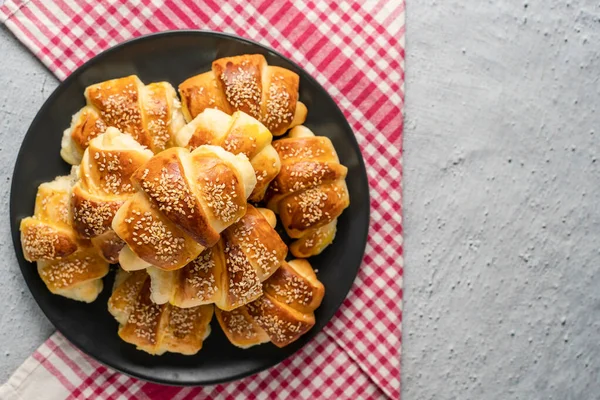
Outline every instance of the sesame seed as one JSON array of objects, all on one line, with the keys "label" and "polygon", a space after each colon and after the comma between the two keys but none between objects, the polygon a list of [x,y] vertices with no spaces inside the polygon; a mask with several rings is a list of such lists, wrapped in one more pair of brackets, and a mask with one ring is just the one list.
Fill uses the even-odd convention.
[{"label": "sesame seed", "polygon": [[160,176],[150,180],[145,179],[148,169],[144,171],[142,183],[142,188],[155,202],[158,206],[158,209],[162,211],[173,212],[183,215],[195,212],[195,200],[183,178],[169,173],[166,167],[162,167]]},{"label": "sesame seed", "polygon": [[195,289],[193,297],[197,299],[204,300],[210,299],[216,293],[217,289],[215,277],[213,271],[215,267],[215,263],[213,257],[212,249],[209,248],[202,252],[199,256],[186,266],[183,272],[185,274],[187,284],[191,286]]},{"label": "sesame seed", "polygon": [[269,96],[266,105],[266,114],[263,121],[270,130],[276,130],[281,127],[289,125],[293,118],[293,114],[290,110],[290,95],[284,82],[283,83],[283,76],[281,80],[272,81],[269,87]]},{"label": "sesame seed", "polygon": [[226,330],[236,335],[248,340],[253,338],[257,336],[256,330],[253,324],[246,317],[243,312],[241,308],[238,308],[228,312],[222,311],[221,314],[223,322],[226,327]]},{"label": "sesame seed", "polygon": [[76,224],[85,227],[83,232],[79,232],[86,238],[92,238],[102,234],[108,230],[118,207],[111,203],[98,203],[94,204],[88,200],[84,200],[77,203],[73,208],[73,219]]},{"label": "sesame seed", "polygon": [[171,331],[173,336],[178,339],[183,339],[195,332],[196,322],[199,316],[198,307],[186,308],[181,308],[172,306],[170,307],[169,322],[169,328]]},{"label": "sesame seed", "polygon": [[298,197],[298,205],[301,209],[302,215],[301,219],[302,223],[313,224],[319,221],[323,215],[323,209],[328,199],[328,194],[316,188],[303,191]]},{"label": "sesame seed", "polygon": [[260,281],[256,272],[245,256],[241,248],[225,239],[224,253],[226,262],[227,274],[229,277],[229,292],[231,299],[231,304],[235,307],[245,304],[254,299],[262,294],[262,286]]},{"label": "sesame seed", "polygon": [[49,263],[46,267],[40,269],[40,274],[43,280],[51,283],[52,286],[58,289],[68,288],[76,284],[80,283],[80,279],[87,276],[93,263],[98,262],[97,259],[89,256],[81,257],[74,257],[72,256],[67,259],[60,260]]},{"label": "sesame seed", "polygon": [[256,75],[256,70],[248,68],[245,69],[239,68],[236,70],[230,70],[222,73],[220,77],[226,90],[225,91],[226,99],[235,109],[247,111],[247,113],[259,120],[260,114],[260,108],[259,103],[261,99],[261,90]]},{"label": "sesame seed", "polygon": [[235,185],[229,188],[227,186],[224,182],[219,182],[218,178],[214,183],[207,178],[206,177],[201,189],[207,205],[216,217],[227,223],[234,221],[238,216],[241,207],[233,200],[238,196],[235,192]]},{"label": "sesame seed", "polygon": [[151,303],[143,304],[138,303],[128,319],[127,324],[132,324],[134,327],[134,333],[137,337],[145,340],[152,344],[156,344],[156,332],[164,306]]},{"label": "sesame seed", "polygon": [[[132,236],[136,236],[133,241],[140,246],[148,246],[154,248],[154,256],[159,260],[165,262],[171,261],[173,255],[179,253],[184,247],[185,239],[178,237],[176,233],[170,230],[162,221],[151,216],[145,216],[140,218],[134,218],[130,224],[132,225]],[[133,215],[141,216],[141,212],[136,210],[132,210]]]},{"label": "sesame seed", "polygon": [[304,332],[308,327],[300,321],[294,322],[280,318],[277,314],[276,306],[264,296],[246,306],[249,313],[255,320],[269,335],[274,342],[283,343],[287,343],[294,340],[298,336]]},{"label": "sesame seed", "polygon": [[265,289],[271,288],[278,297],[282,298],[285,303],[289,305],[294,304],[299,304],[305,306],[309,304],[312,300],[313,293],[312,289],[306,281],[300,277],[283,269],[279,269],[276,273],[279,277],[283,277],[283,282],[277,280],[275,284],[273,280],[267,280],[265,283]]}]

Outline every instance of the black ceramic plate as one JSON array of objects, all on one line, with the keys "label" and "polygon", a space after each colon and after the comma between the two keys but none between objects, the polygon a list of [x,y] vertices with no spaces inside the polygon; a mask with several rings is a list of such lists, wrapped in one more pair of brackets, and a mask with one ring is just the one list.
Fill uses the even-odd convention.
[{"label": "black ceramic plate", "polygon": [[[298,350],[316,335],[333,316],[347,295],[358,271],[366,244],[369,219],[368,182],[364,165],[356,139],[341,111],[322,87],[300,67],[275,51],[253,42],[226,34],[196,31],[173,31],[143,37],[121,44],[98,55],[78,69],[57,88],[40,110],[25,136],[14,171],[11,193],[11,225],[14,244],[23,275],[35,299],[50,321],[73,343],[83,351],[104,364],[130,375],[154,382],[179,385],[198,385],[211,384],[237,379],[261,371],[278,363]],[[84,105],[83,91],[87,85],[136,73],[144,83],[167,80],[175,87],[188,77],[210,70],[211,62],[216,58],[249,53],[263,53],[269,64],[285,67],[300,74],[300,99],[307,105],[309,112],[305,125],[319,135],[328,136],[334,144],[342,163],[349,168],[347,182],[352,203],[339,219],[337,236],[333,244],[320,255],[309,260],[327,289],[321,307],[316,310],[316,326],[296,342],[282,349],[266,344],[242,350],[230,344],[215,320],[211,323],[212,331],[198,355],[188,356],[168,353],[162,356],[151,356],[120,340],[117,334],[117,323],[106,309],[113,278],[112,273],[105,279],[105,290],[93,304],[85,304],[51,294],[38,276],[36,266],[24,260],[19,237],[19,222],[33,213],[35,194],[39,184],[68,173],[70,168],[59,156],[62,131],[70,125],[71,116]]]}]

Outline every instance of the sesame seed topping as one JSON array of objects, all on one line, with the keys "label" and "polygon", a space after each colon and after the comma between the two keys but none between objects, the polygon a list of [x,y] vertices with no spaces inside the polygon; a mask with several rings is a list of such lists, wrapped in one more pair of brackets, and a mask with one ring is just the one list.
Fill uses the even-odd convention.
[{"label": "sesame seed topping", "polygon": [[301,221],[304,223],[313,224],[321,219],[324,214],[323,209],[328,199],[328,194],[316,188],[303,191],[298,197],[298,204],[300,207],[302,214]]},{"label": "sesame seed topping", "polygon": [[235,186],[233,183],[229,189],[225,183],[220,181],[218,177],[214,182],[209,180],[206,178],[202,187],[202,191],[207,205],[216,217],[220,218],[223,222],[227,223],[232,222],[236,219],[237,215],[241,208],[234,200],[238,196],[235,192]]},{"label": "sesame seed topping", "polygon": [[145,281],[144,279],[132,279],[130,277],[124,281],[112,295],[110,299],[110,303],[116,304],[123,305],[123,309],[121,311],[130,316],[136,304],[137,297]]},{"label": "sesame seed topping", "polygon": [[121,91],[112,93],[105,97],[101,96],[103,91],[108,92],[113,88],[109,86],[97,89],[97,94],[96,98],[101,104],[100,114],[105,123],[110,126],[114,126],[123,131],[130,133],[135,139],[139,141],[142,131],[141,123],[142,119],[138,102],[138,94],[137,89],[133,83],[128,83]]},{"label": "sesame seed topping", "polygon": [[176,235],[175,233],[168,229],[166,225],[160,220],[154,218],[150,212],[146,212],[142,215],[141,211],[132,210],[132,219],[130,224],[133,224],[132,235],[132,241],[139,246],[151,246],[154,250],[154,256],[161,261],[168,262],[173,255],[184,249],[185,239]]},{"label": "sesame seed topping", "polygon": [[268,288],[272,288],[275,293],[278,297],[283,298],[285,303],[289,305],[295,303],[296,303],[306,306],[311,302],[313,293],[311,287],[301,278],[294,274],[286,272],[282,272],[279,276],[283,275],[284,279],[282,283],[272,283],[269,279],[264,283]]},{"label": "sesame seed topping", "polygon": [[40,269],[40,274],[42,278],[56,288],[60,289],[70,287],[80,282],[80,277],[85,276],[88,272],[92,263],[96,261],[94,258],[87,256],[85,257],[75,257],[49,263],[47,267]]},{"label": "sesame seed topping", "polygon": [[245,316],[241,310],[238,308],[228,312],[222,312],[222,316],[223,322],[227,330],[231,332],[237,336],[240,336],[246,339],[251,339],[257,336],[257,333],[253,325]]},{"label": "sesame seed topping", "polygon": [[134,332],[136,336],[147,341],[152,344],[156,344],[156,332],[164,306],[151,303],[149,304],[142,304],[138,303],[133,313],[131,313],[127,323],[134,325]]},{"label": "sesame seed topping", "polygon": [[255,320],[269,335],[273,341],[280,343],[286,343],[295,339],[295,337],[302,333],[303,329],[303,323],[300,321],[294,322],[283,319],[278,316],[276,306],[269,300],[267,300],[264,296],[256,301],[250,303],[246,306],[250,314]]},{"label": "sesame seed topping", "polygon": [[[282,161],[293,158],[299,158],[305,160],[309,160],[318,158],[325,154],[326,150],[323,146],[319,146],[304,140],[296,140],[291,139],[287,140],[277,141],[272,144],[276,149]],[[335,152],[333,152],[331,156],[335,157]]]},{"label": "sesame seed topping", "polygon": [[226,240],[224,251],[227,271],[229,278],[229,291],[234,306],[239,306],[247,303],[262,294],[262,286],[260,281],[256,272],[244,254],[239,246],[233,244]]},{"label": "sesame seed topping", "polygon": [[155,92],[149,92],[149,99],[146,99],[145,106],[145,111],[148,118],[147,124],[147,128],[152,139],[153,148],[162,149],[166,148],[167,143],[171,138],[171,134],[168,123],[169,123],[168,108],[164,101],[165,97],[157,97]]},{"label": "sesame seed topping", "polygon": [[172,307],[170,307],[169,328],[175,338],[182,339],[194,333],[195,323],[198,317],[199,312],[197,307],[187,308]]},{"label": "sesame seed topping", "polygon": [[285,125],[287,125],[293,120],[293,114],[290,110],[290,95],[287,90],[283,81],[283,77],[279,77],[282,79],[276,79],[269,85],[269,96],[266,105],[266,114],[264,120],[265,124],[272,129]]},{"label": "sesame seed topping", "polygon": [[146,179],[148,172],[147,168],[142,175],[142,188],[156,203],[160,211],[175,212],[182,215],[194,214],[195,210],[195,201],[187,185],[182,178],[168,173],[167,167],[162,167],[160,176],[152,180]]},{"label": "sesame seed topping", "polygon": [[[100,151],[95,151],[91,149],[89,150],[94,152],[93,161],[95,164],[95,169],[99,172],[98,177],[94,177],[91,183],[97,186],[99,190],[107,194],[122,195],[120,194],[132,193],[134,189],[130,182],[130,176],[126,174],[122,167],[118,152]],[[86,175],[89,181],[89,175]]]},{"label": "sesame seed topping", "polygon": [[91,238],[100,235],[110,229],[110,223],[112,222],[116,209],[111,203],[98,203],[95,205],[88,200],[84,200],[73,206],[73,218],[74,222],[84,227],[84,231],[79,233],[87,238]]},{"label": "sesame seed topping", "polygon": [[260,108],[259,104],[261,100],[261,90],[253,70],[243,69],[241,67],[236,70],[232,70],[227,72],[223,72],[220,77],[224,84],[226,99],[235,109],[244,109],[252,116],[258,119],[260,116]]},{"label": "sesame seed topping", "polygon": [[30,260],[45,259],[53,259],[59,257],[59,250],[61,242],[61,237],[55,229],[47,225],[39,225],[25,230],[22,233],[22,245],[25,252]]},{"label": "sesame seed topping", "polygon": [[209,299],[216,293],[217,289],[215,278],[213,271],[215,264],[213,257],[212,250],[209,248],[202,253],[187,266],[188,270],[186,273],[186,282],[194,288],[196,289],[193,296],[197,299]]},{"label": "sesame seed topping", "polygon": [[278,256],[276,250],[267,248],[261,237],[257,237],[253,233],[255,225],[254,221],[250,224],[239,224],[234,230],[233,236],[236,238],[240,246],[247,256],[251,263],[255,264],[264,274],[268,274],[272,268],[279,266],[282,260]]}]

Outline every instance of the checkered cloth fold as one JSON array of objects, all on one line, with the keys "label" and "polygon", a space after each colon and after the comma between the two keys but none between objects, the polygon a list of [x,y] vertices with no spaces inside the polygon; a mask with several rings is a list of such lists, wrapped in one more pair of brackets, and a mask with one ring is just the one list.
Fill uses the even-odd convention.
[{"label": "checkered cloth fold", "polygon": [[402,146],[404,83],[404,1],[351,0],[338,2],[308,1],[235,0],[231,2],[150,0],[125,1],[67,0],[7,0],[0,7],[0,20],[61,80],[95,54],[124,40],[153,32],[177,29],[203,29],[227,32],[250,38],[278,50],[302,66],[324,86],[341,108],[357,136],[367,167],[371,193],[371,223],[365,258],[351,292],[334,318],[319,335],[294,356],[269,370],[233,383],[201,388],[176,388],[147,383],[120,374],[84,356],[59,334],[54,334],[23,364],[0,390],[0,398],[79,398],[118,399],[159,398],[189,399],[196,398],[245,398],[251,394],[264,398],[400,398],[400,369],[403,263],[401,209]]}]

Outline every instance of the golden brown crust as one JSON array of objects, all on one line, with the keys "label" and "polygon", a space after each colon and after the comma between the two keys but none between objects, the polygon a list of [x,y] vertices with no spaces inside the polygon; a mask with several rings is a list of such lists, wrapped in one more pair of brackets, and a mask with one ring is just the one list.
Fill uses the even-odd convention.
[{"label": "golden brown crust", "polygon": [[220,308],[226,310],[230,310],[250,302],[258,298],[262,293],[262,286],[257,272],[246,257],[240,246],[224,238],[223,241],[223,251],[225,263],[224,272],[222,276],[220,287],[222,293],[221,298],[216,301],[216,305]]},{"label": "golden brown crust", "polygon": [[251,162],[254,169],[256,171],[257,183],[254,190],[249,199],[251,201],[256,203],[263,200],[270,184],[280,172],[281,164],[277,153],[272,146],[266,147],[254,157],[252,158]]},{"label": "golden brown crust", "polygon": [[[162,214],[204,247],[209,247],[215,244],[219,239],[219,234],[213,228],[199,200],[188,182],[181,157],[190,156],[186,150],[179,148],[173,148],[164,151],[152,158],[132,176],[132,180],[138,189],[143,190]],[[204,162],[217,163],[213,158],[208,161],[205,157]],[[203,180],[200,185],[204,184]]]},{"label": "golden brown crust", "polygon": [[239,246],[258,275],[259,280],[262,282],[274,273],[279,268],[286,256],[288,251],[287,247],[283,241],[261,212],[251,205],[248,205],[247,213],[243,218],[224,232],[224,237],[228,242]]},{"label": "golden brown crust", "polygon": [[264,291],[274,299],[300,312],[307,313],[313,312],[321,303],[324,293],[324,286],[316,277],[309,264],[303,260],[296,260],[291,265],[284,262],[280,268],[264,283]]},{"label": "golden brown crust", "polygon": [[135,344],[138,349],[154,354],[160,339],[160,330],[163,314],[164,306],[155,304],[150,300],[150,283],[147,279],[143,284],[142,288],[135,301],[135,303],[126,324],[120,326],[118,333],[121,338],[128,343]]},{"label": "golden brown crust", "polygon": [[121,239],[118,236],[112,229],[112,227],[102,234],[98,236],[91,239],[91,241],[94,246],[99,252],[101,257],[111,264],[114,264],[118,263],[119,255],[121,249],[125,246],[125,242]]},{"label": "golden brown crust", "polygon": [[32,262],[42,260],[51,260],[65,257],[75,252],[78,247],[78,240],[73,230],[40,221],[34,217],[29,217],[22,220],[20,225],[21,237],[21,242],[25,260]]},{"label": "golden brown crust", "polygon": [[265,75],[265,87],[263,95],[261,114],[260,120],[272,131],[274,135],[281,135],[289,128],[294,118],[298,100],[299,80],[299,76],[295,73],[284,68],[272,66],[267,68]]},{"label": "golden brown crust", "polygon": [[83,189],[77,184],[73,189],[71,204],[72,204],[73,226],[79,236],[86,239],[91,239],[100,235],[111,229],[111,226],[114,215],[124,202],[124,200],[119,199],[112,201],[102,197],[92,195]]},{"label": "golden brown crust", "polygon": [[[154,298],[156,302],[168,302],[179,307],[189,307],[203,304],[214,303],[221,309],[230,310],[254,300],[263,293],[261,282],[271,276],[284,260],[287,254],[287,247],[262,212],[248,204],[248,211],[242,219],[225,230],[221,235],[222,239],[213,248],[207,249],[198,257],[183,268],[164,275],[151,274],[155,292],[162,295]],[[268,214],[273,212],[264,210]]]},{"label": "golden brown crust", "polygon": [[145,87],[142,111],[146,129],[151,142],[150,148],[157,153],[175,145],[174,140],[174,133],[171,128],[170,123],[173,105],[172,104],[174,98],[176,98],[176,94],[172,86],[166,82],[150,83]]},{"label": "golden brown crust", "polygon": [[51,292],[56,293],[60,291],[77,288],[77,286],[91,281],[100,279],[108,273],[108,263],[101,258],[93,248],[89,247],[79,250],[64,258],[50,261],[38,261],[38,271],[42,279]]},{"label": "golden brown crust", "polygon": [[273,146],[278,153],[282,164],[281,171],[271,184],[265,196],[268,207],[279,214],[289,237],[301,240],[289,246],[295,257],[306,257],[318,254],[332,242],[335,236],[337,219],[350,203],[349,195],[345,180],[348,169],[340,163],[332,143],[328,138],[315,136],[310,130],[302,126],[296,126],[290,133],[290,137],[275,142]]},{"label": "golden brown crust", "polygon": [[212,248],[206,249],[194,260],[181,269],[175,272],[177,275],[174,290],[172,297],[172,304],[176,306],[185,308],[205,304],[210,304],[215,302],[220,295],[220,291],[217,280],[220,278],[223,263],[221,242],[219,242]]},{"label": "golden brown crust", "polygon": [[107,126],[96,109],[92,107],[86,106],[81,111],[71,133],[71,137],[80,152],[83,153],[92,139],[105,132]]},{"label": "golden brown crust", "polygon": [[230,311],[216,310],[217,318],[222,329],[233,344],[244,348],[271,340],[277,347],[283,347],[293,342],[315,325],[314,310],[319,307],[324,295],[324,286],[317,278],[310,264],[304,260],[293,260],[288,263],[284,263],[271,277],[264,282],[264,294],[254,301]]},{"label": "golden brown crust", "polygon": [[273,183],[273,192],[284,195],[289,193],[293,193],[331,183],[345,179],[347,174],[347,168],[339,163],[328,162],[310,161],[301,161],[293,163],[285,163],[280,172]]},{"label": "golden brown crust", "polygon": [[[134,174],[132,181],[139,191],[121,207],[113,220],[113,229],[126,242],[133,253],[146,262],[164,270],[173,270],[181,268],[198,256],[203,249],[214,245],[219,240],[221,232],[244,215],[246,208],[246,197],[254,187],[255,179],[251,165],[243,154],[235,156],[219,147],[211,146],[202,146],[191,152],[182,148],[169,149],[153,157]],[[124,266],[125,269],[146,268],[143,266]]]},{"label": "golden brown crust", "polygon": [[295,238],[301,237],[310,229],[315,229],[325,225],[331,222],[340,215],[345,208],[349,205],[349,200],[346,186],[344,181],[336,181],[336,182],[320,186],[287,196],[279,203],[279,212],[282,222],[290,237]]},{"label": "golden brown crust", "polygon": [[308,160],[328,162],[339,162],[334,146],[329,138],[322,136],[312,136],[308,137],[303,137],[285,138],[274,142],[273,145],[277,151],[282,161],[286,163],[290,163],[298,161]]},{"label": "golden brown crust", "polygon": [[[102,144],[98,142],[92,141],[82,162],[80,169],[81,180],[83,184],[90,192],[100,194],[105,196],[112,195],[117,196],[129,194],[135,192],[130,179],[134,172],[150,158],[152,154],[135,143],[135,147],[118,146],[118,148],[104,149],[95,146]],[[121,132],[109,129],[110,134],[104,133],[110,138],[118,138]],[[102,141],[102,139],[111,140],[104,136],[96,140]]]},{"label": "golden brown crust", "polygon": [[328,246],[332,243],[335,237],[337,229],[337,218],[328,224],[318,228],[310,230],[309,232],[293,242],[290,246],[290,251],[294,257],[301,258],[306,258],[318,255]]},{"label": "golden brown crust", "polygon": [[221,297],[215,304],[223,310],[231,310],[254,300],[263,294],[261,282],[271,276],[284,260],[287,254],[287,247],[274,229],[260,211],[248,204],[248,210],[245,216],[238,222],[227,229],[223,234],[223,254],[225,262],[224,269],[220,283]]},{"label": "golden brown crust", "polygon": [[228,103],[224,93],[219,87],[214,73],[211,71],[190,78],[179,85],[179,90],[182,100],[182,110],[187,123],[208,108],[212,108],[220,110],[230,114],[234,111]]},{"label": "golden brown crust", "polygon": [[[108,301],[108,307],[109,311],[121,325],[126,324],[135,307],[138,297],[148,278],[148,275],[143,271],[136,271],[131,273],[127,273],[120,269],[117,272],[117,276],[115,279],[115,286],[111,295]],[[124,277],[118,276],[122,274]],[[121,283],[118,279],[122,279]]]},{"label": "golden brown crust", "polygon": [[230,116],[220,110],[208,109],[199,115],[178,133],[177,143],[192,150],[202,145],[216,145],[233,154],[243,154],[249,158],[255,172],[257,183],[249,199],[256,202],[261,200],[269,183],[278,174],[280,167],[279,156],[271,145],[272,135],[265,126],[255,119],[241,111],[237,111]]},{"label": "golden brown crust", "polygon": [[84,154],[79,170],[79,179],[73,188],[71,201],[72,219],[73,227],[81,238],[92,239],[92,243],[96,246],[106,260],[112,263],[116,263],[118,259],[117,253],[123,246],[123,242],[116,237],[111,227],[113,218],[117,211],[135,191],[131,181],[132,174],[151,157],[152,153],[126,135],[111,126],[106,132],[91,141]]},{"label": "golden brown crust", "polygon": [[85,93],[87,104],[79,113],[74,116],[70,127],[64,132],[61,154],[66,161],[72,164],[78,164],[84,151],[92,139],[105,132],[108,127],[114,127],[131,136],[139,143],[156,153],[174,145],[174,135],[185,122],[180,110],[180,104],[173,87],[167,82],[152,83],[146,86],[134,75],[102,82],[87,87]]},{"label": "golden brown crust", "polygon": [[78,238],[76,232],[72,227],[69,209],[69,201],[71,188],[74,180],[74,176],[62,176],[50,182],[41,184],[38,188],[34,216],[23,219],[20,225],[22,246],[25,258],[29,261],[37,261],[38,273],[45,284],[52,293],[76,300],[88,302],[94,301],[102,289],[103,285],[101,279],[108,271],[108,263],[102,259],[89,240]]},{"label": "golden brown crust", "polygon": [[248,313],[245,306],[242,306],[227,312],[216,307],[215,312],[219,324],[231,343],[242,348],[248,348],[255,345],[267,342],[270,340],[269,336],[254,320]]},{"label": "golden brown crust", "polygon": [[167,351],[190,355],[196,353],[201,349],[203,341],[210,332],[209,324],[213,314],[213,306],[202,306],[183,309],[168,305],[157,305],[151,301],[150,282],[145,271],[139,271],[128,275],[117,283],[109,302],[109,310],[120,324],[119,335],[124,341],[136,345],[138,349],[157,355],[162,354]]},{"label": "golden brown crust", "polygon": [[[192,154],[191,162],[195,169],[194,175],[195,179],[194,182],[196,191],[204,201],[204,210],[208,219],[220,221],[224,226],[228,226],[241,218],[246,213],[246,200],[249,193],[246,193],[241,178],[236,170],[224,160],[217,157],[211,154],[206,154],[197,150],[202,150],[202,147],[195,150]],[[214,244],[219,239],[212,236],[210,242]]]},{"label": "golden brown crust", "polygon": [[161,350],[188,355],[196,354],[202,348],[203,342],[210,332],[210,328],[209,324],[213,317],[214,309],[214,305],[204,305],[188,308],[179,308],[168,304],[164,306],[168,314],[167,322],[165,325],[165,330],[160,347]]},{"label": "golden brown crust", "polygon": [[225,95],[227,101],[232,109],[243,111],[255,118],[259,119],[261,114],[261,109],[260,104],[262,97],[262,70],[266,65],[266,61],[262,55],[248,55],[231,57],[227,57],[216,60],[212,63],[212,70],[219,86]]},{"label": "golden brown crust", "polygon": [[207,108],[215,108],[230,114],[237,110],[242,111],[259,120],[275,135],[280,135],[293,126],[303,123],[306,115],[306,108],[298,102],[299,77],[296,73],[280,67],[268,66],[264,57],[259,54],[248,54],[238,56],[221,58],[214,61],[212,65],[212,71],[195,76],[184,81],[178,88],[182,98],[185,118],[189,122]]},{"label": "golden brown crust", "polygon": [[136,75],[110,80],[92,85],[86,88],[85,95],[89,104],[99,110],[100,115],[107,126],[112,126],[117,128],[123,132],[130,134],[135,140],[146,147],[151,148],[152,143],[149,136],[144,130],[143,119],[140,104],[141,91],[143,84]]},{"label": "golden brown crust", "polygon": [[269,336],[274,345],[280,347],[284,347],[295,341],[313,327],[315,323],[314,314],[305,314],[295,310],[276,300],[267,293],[255,301],[246,305],[247,312],[254,320]]},{"label": "golden brown crust", "polygon": [[39,186],[36,196],[34,215],[23,219],[20,224],[21,240],[25,259],[31,262],[41,260],[51,260],[65,257],[73,253],[81,246],[87,245],[82,241],[78,240],[76,233],[71,225],[69,207],[69,197],[73,180],[71,176],[58,177],[52,182],[44,183]]},{"label": "golden brown crust", "polygon": [[192,261],[204,248],[167,218],[163,213],[159,212],[142,192],[138,192],[125,202],[113,219],[112,227],[119,237],[124,240],[132,251],[143,260],[164,270],[174,270],[182,267]]}]

